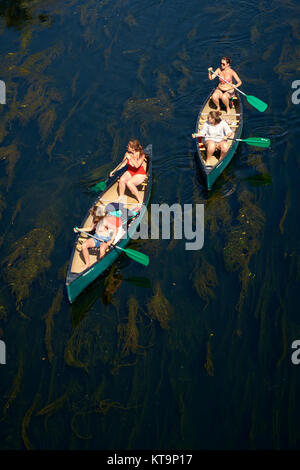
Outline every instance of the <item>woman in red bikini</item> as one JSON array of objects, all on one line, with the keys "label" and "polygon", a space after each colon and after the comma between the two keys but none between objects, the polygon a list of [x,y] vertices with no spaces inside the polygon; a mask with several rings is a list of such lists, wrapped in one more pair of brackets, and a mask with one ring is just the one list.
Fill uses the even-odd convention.
[{"label": "woman in red bikini", "polygon": [[[124,156],[122,163],[118,169],[120,169],[128,163],[128,169],[122,176],[119,181],[119,201],[124,196],[126,185],[130,191],[136,198],[140,206],[143,201],[137,188],[146,178],[146,173],[144,168],[143,163],[145,159],[145,155],[142,147],[138,140],[133,139],[128,142],[127,151]],[[109,175],[112,176],[113,172]]]},{"label": "woman in red bikini", "polygon": [[[235,91],[234,89],[241,86],[242,82],[237,74],[231,67],[232,60],[227,57],[222,57],[220,65],[215,72],[222,78],[219,78],[219,84],[212,96],[213,101],[217,107],[216,111],[220,111],[220,99],[226,107],[227,115],[230,111],[230,100],[234,95]],[[216,76],[212,71],[212,66],[208,70],[208,76],[209,80],[213,80]],[[237,83],[233,85],[233,78]],[[221,79],[224,78],[230,85]]]}]

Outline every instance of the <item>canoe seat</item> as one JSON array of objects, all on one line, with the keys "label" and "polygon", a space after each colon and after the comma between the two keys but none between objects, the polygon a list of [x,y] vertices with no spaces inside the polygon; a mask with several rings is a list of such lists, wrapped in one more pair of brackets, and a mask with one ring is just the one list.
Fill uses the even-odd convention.
[{"label": "canoe seat", "polygon": [[137,186],[138,190],[140,190],[145,191],[147,187],[148,183],[148,177],[146,177],[144,181],[139,185]]}]

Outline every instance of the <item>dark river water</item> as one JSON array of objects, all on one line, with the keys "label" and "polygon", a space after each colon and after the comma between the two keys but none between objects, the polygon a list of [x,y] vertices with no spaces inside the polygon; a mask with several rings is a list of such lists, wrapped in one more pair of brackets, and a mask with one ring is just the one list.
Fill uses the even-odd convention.
[{"label": "dark river water", "polygon": [[[6,83],[6,104],[0,104],[0,254],[1,274],[0,297],[0,338],[6,346],[6,364],[0,364],[0,448],[10,449],[294,449],[300,446],[300,365],[292,364],[292,342],[300,338],[299,302],[297,296],[300,278],[299,209],[299,106],[292,103],[292,82],[300,78],[300,8],[298,0],[242,1],[116,0],[0,1],[0,79]],[[123,256],[70,306],[66,295],[65,278],[74,239],[73,226],[78,225],[95,197],[88,190],[90,185],[105,178],[122,158],[127,142],[133,135],[145,145],[153,143],[153,182],[151,203],[205,204],[205,240],[202,250],[185,251],[185,240],[137,240],[128,245],[151,257],[147,268]],[[232,57],[233,67],[243,80],[242,90],[267,102],[270,108],[261,114],[244,101],[243,137],[258,136],[271,138],[271,148],[266,150],[241,144],[232,161],[209,194],[205,189],[196,162],[192,137],[199,109],[213,85],[207,78],[207,67],[216,67],[223,55]]]}]

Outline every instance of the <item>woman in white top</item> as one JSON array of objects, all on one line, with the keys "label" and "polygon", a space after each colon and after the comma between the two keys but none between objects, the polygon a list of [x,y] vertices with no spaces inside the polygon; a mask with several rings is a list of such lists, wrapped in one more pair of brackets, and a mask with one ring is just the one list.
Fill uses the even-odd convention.
[{"label": "woman in white top", "polygon": [[227,122],[221,119],[221,113],[218,111],[210,111],[207,120],[202,127],[200,131],[200,136],[205,137],[204,144],[207,150],[206,165],[210,165],[214,166],[218,161],[213,155],[216,150],[220,150],[220,159],[222,159],[226,154],[229,148],[230,144],[227,139],[232,136],[232,132]]}]

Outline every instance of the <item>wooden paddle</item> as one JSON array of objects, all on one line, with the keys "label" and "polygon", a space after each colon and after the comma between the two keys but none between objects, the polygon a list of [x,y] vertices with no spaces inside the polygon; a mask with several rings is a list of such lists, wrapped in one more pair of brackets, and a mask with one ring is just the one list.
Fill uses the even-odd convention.
[{"label": "wooden paddle", "polygon": [[[146,266],[148,266],[149,262],[149,257],[146,255],[135,250],[131,249],[125,249],[112,244],[111,246],[116,249],[118,249],[122,251],[130,258],[137,262]],[[99,241],[105,241],[98,237],[97,237],[89,233],[75,227],[75,230]]]},{"label": "wooden paddle", "polygon": [[[268,108],[268,105],[264,102],[255,96],[247,95],[238,88],[236,87],[233,88],[245,96],[249,104],[251,105],[258,110],[258,111],[263,112]],[[222,77],[219,76],[216,72],[212,71],[211,73],[215,74],[217,76],[222,80],[228,84],[231,85],[233,84],[229,82]]]},{"label": "wooden paddle", "polygon": [[[244,142],[249,145],[261,147],[265,148],[269,148],[270,146],[270,139],[266,138],[254,137],[249,137],[251,138],[244,139],[240,139],[228,138],[228,140],[230,140]],[[195,133],[191,135],[194,138],[199,137],[203,137],[199,134]]]}]

